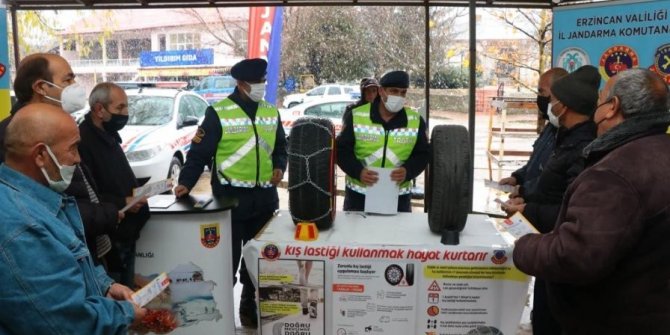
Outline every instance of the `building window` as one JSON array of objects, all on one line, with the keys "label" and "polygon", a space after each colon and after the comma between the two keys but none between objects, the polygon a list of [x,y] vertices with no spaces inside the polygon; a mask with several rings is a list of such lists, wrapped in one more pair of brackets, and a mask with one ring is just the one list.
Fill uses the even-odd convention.
[{"label": "building window", "polygon": [[180,33],[176,34],[171,34],[169,37],[170,46],[170,50],[180,50],[195,49],[199,49],[201,45],[200,39],[200,35],[196,33]]}]

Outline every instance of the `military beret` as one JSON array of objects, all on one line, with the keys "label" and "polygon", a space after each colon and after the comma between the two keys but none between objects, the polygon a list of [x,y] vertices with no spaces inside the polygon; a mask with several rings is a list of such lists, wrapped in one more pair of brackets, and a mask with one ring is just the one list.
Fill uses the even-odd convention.
[{"label": "military beret", "polygon": [[234,65],[231,69],[231,76],[238,80],[255,82],[259,81],[266,76],[267,70],[267,61],[258,57],[253,59],[246,59],[239,62]]},{"label": "military beret", "polygon": [[409,75],[404,71],[391,71],[382,76],[380,83],[381,87],[388,87],[405,88],[409,88]]}]

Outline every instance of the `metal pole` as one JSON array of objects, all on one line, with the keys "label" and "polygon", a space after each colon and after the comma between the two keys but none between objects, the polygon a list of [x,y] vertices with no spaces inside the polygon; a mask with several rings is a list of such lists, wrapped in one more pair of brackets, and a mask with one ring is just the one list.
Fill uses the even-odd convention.
[{"label": "metal pole", "polygon": [[17,12],[15,6],[11,6],[10,13],[11,11],[12,32],[12,36],[14,48],[15,69],[16,67],[17,69],[20,61],[20,50],[18,36]]},{"label": "metal pole", "polygon": [[[471,186],[474,185],[474,177],[475,135],[476,129],[475,125],[476,99],[476,0],[469,0],[469,51],[470,55],[469,70],[469,90],[468,127],[470,138],[470,150],[471,148],[470,162],[472,167],[472,171],[469,182]],[[470,212],[472,211],[473,205],[471,200],[470,205]]]},{"label": "metal pole", "polygon": [[430,110],[430,65],[430,20],[429,7],[426,1],[425,12],[425,48],[424,46],[425,54],[425,86],[424,90],[425,100],[425,118],[427,129],[429,129],[429,124],[430,120],[429,116],[430,114],[429,110]]}]

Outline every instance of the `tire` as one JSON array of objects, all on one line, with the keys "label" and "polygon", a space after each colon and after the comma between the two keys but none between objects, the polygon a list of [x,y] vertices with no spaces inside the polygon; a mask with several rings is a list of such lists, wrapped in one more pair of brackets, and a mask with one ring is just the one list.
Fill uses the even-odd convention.
[{"label": "tire", "polygon": [[454,125],[441,125],[434,128],[431,135],[431,141],[432,149],[428,175],[429,179],[426,194],[426,205],[430,230],[436,233],[440,233],[446,230],[458,232],[463,231],[472,202],[472,191],[471,178],[473,171],[468,132],[465,127]]},{"label": "tire", "polygon": [[291,108],[299,104],[300,103],[295,102],[291,102],[290,104],[289,102],[288,108]]},{"label": "tire", "polygon": [[410,263],[406,264],[405,276],[405,280],[406,280],[408,286],[413,286],[414,282],[414,264]]},{"label": "tire", "polygon": [[399,265],[393,264],[391,264],[385,269],[384,274],[385,279],[390,285],[395,286],[399,284],[402,280],[404,277],[404,273],[402,269]]},{"label": "tire", "polygon": [[335,164],[335,134],[333,124],[329,119],[321,118],[299,118],[293,125],[288,143],[288,170],[289,210],[293,219],[294,223],[303,222],[315,222],[318,230],[325,230],[331,227],[335,218],[336,209]]},{"label": "tire", "polygon": [[167,178],[171,178],[178,179],[179,175],[181,171],[182,165],[181,161],[178,157],[174,156],[171,160],[170,164]]}]

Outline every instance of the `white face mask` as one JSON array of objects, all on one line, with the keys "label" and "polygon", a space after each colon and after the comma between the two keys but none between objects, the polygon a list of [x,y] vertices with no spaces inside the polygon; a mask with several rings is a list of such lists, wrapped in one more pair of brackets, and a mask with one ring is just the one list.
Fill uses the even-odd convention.
[{"label": "white face mask", "polygon": [[64,88],[61,87],[48,81],[44,80],[47,83],[62,90],[61,96],[61,100],[56,99],[45,95],[44,97],[49,100],[60,103],[63,109],[64,110],[69,113],[73,113],[74,112],[84,108],[87,102],[87,98],[85,89],[77,83],[75,83]]},{"label": "white face mask", "polygon": [[55,191],[61,193],[65,191],[71,184],[76,167],[75,165],[67,166],[69,165],[61,165],[57,159],[48,145],[46,145],[47,152],[52,159],[55,164],[59,169],[59,172],[61,176],[61,180],[57,181],[50,179],[49,175],[44,167],[41,168],[41,171],[45,177],[48,183],[50,188]]},{"label": "white face mask", "polygon": [[251,83],[247,83],[250,87],[250,92],[244,91],[244,92],[252,101],[257,102],[258,102],[263,99],[264,96],[266,91],[266,84],[264,83],[253,84]]},{"label": "white face mask", "polygon": [[405,103],[405,98],[398,96],[392,95],[388,95],[386,101],[384,101],[384,104],[387,110],[392,113],[396,113],[400,111],[403,107]]},{"label": "white face mask", "polygon": [[559,118],[564,114],[562,113],[558,116],[555,115],[552,110],[552,105],[550,102],[548,105],[548,115],[549,121],[554,127],[558,128],[560,127],[560,123]]}]

